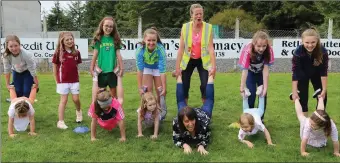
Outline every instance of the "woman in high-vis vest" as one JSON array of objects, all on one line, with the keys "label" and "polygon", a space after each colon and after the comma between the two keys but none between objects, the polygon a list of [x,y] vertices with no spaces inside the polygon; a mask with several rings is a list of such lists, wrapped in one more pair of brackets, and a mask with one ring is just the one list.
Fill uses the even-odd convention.
[{"label": "woman in high-vis vest", "polygon": [[177,76],[182,75],[184,94],[187,103],[189,94],[190,82],[192,74],[195,68],[197,68],[200,77],[201,83],[200,87],[201,93],[202,101],[204,101],[206,95],[205,90],[208,80],[208,76],[212,75],[215,76],[216,68],[216,61],[213,44],[212,25],[207,23],[203,21],[203,7],[199,4],[193,4],[190,8],[191,21],[187,23],[183,24],[181,32],[180,43],[177,56],[176,66],[176,70],[175,75]]}]

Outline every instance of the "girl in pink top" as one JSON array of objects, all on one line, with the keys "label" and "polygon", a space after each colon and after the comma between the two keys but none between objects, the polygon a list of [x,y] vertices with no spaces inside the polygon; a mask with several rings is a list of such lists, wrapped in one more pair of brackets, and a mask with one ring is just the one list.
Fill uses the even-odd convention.
[{"label": "girl in pink top", "polygon": [[[258,95],[265,98],[264,112],[266,111],[267,92],[269,73],[269,68],[274,62],[274,56],[273,51],[269,43],[269,38],[268,34],[262,31],[257,31],[252,38],[252,42],[246,45],[241,52],[240,57],[238,64],[241,68],[242,72],[240,87],[240,92],[242,97],[245,97],[245,90],[249,88],[250,94],[248,100],[249,108],[257,108],[254,106],[256,97],[256,91],[257,87],[263,85],[263,89],[261,86],[262,93]],[[264,114],[263,114],[261,118],[263,121]]]},{"label": "girl in pink top", "polygon": [[307,144],[313,147],[318,147],[316,148],[325,147],[327,142],[327,137],[329,137],[330,136],[333,142],[333,146],[334,150],[333,152],[334,156],[339,157],[340,157],[339,149],[338,134],[337,128],[334,122],[333,121],[324,110],[324,103],[323,99],[320,95],[318,98],[318,104],[317,109],[309,118],[305,117],[302,111],[302,107],[298,98],[295,101],[295,108],[297,116],[300,122],[300,134],[301,140],[300,151],[302,156],[307,156],[310,154],[306,152],[306,146]]},{"label": "girl in pink top", "polygon": [[92,118],[91,127],[91,141],[95,141],[96,139],[96,131],[97,123],[104,129],[109,130],[113,130],[111,129],[115,128],[118,123],[118,125],[120,129],[121,138],[118,140],[121,142],[125,142],[126,138],[125,132],[124,117],[125,117],[124,112],[122,107],[123,101],[123,93],[122,80],[120,76],[118,76],[117,94],[118,98],[112,98],[110,92],[108,91],[104,88],[99,90],[97,93],[95,102],[91,104],[88,114]]}]

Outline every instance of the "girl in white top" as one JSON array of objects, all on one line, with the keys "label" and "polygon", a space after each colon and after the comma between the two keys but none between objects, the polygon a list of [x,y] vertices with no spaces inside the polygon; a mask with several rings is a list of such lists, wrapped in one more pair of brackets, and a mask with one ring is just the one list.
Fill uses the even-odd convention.
[{"label": "girl in white top", "polygon": [[35,124],[34,115],[35,111],[32,105],[34,102],[36,95],[37,88],[35,84],[33,84],[30,94],[29,98],[25,97],[19,97],[18,99],[15,91],[15,87],[12,85],[10,85],[9,90],[10,92],[11,104],[8,111],[8,117],[9,115],[8,124],[8,133],[11,138],[15,138],[16,134],[14,134],[14,127],[16,131],[26,131],[28,124],[30,124],[30,130],[29,135],[34,136],[38,134],[36,133],[35,132]]},{"label": "girl in white top", "polygon": [[[249,108],[248,102],[248,98],[251,94],[247,88],[246,87],[245,92],[245,93],[243,97],[243,113],[240,117],[239,121],[240,127],[238,138],[242,143],[246,144],[249,148],[253,148],[253,143],[247,140],[244,140],[245,136],[249,135],[253,135],[260,131],[264,132],[268,144],[273,146],[276,145],[272,143],[271,137],[269,132],[264,125],[261,120],[261,117],[264,113],[265,101],[264,96],[259,96],[259,104],[258,108]],[[263,90],[263,86],[262,85],[257,88],[256,95],[261,95]]]},{"label": "girl in white top", "polygon": [[334,151],[333,153],[336,157],[340,157],[339,148],[338,136],[338,132],[334,122],[330,118],[326,112],[324,110],[324,104],[323,99],[319,94],[318,99],[318,103],[317,110],[313,112],[313,113],[310,118],[305,117],[302,111],[302,107],[298,98],[295,101],[295,107],[296,113],[300,123],[300,134],[301,140],[300,151],[302,156],[307,156],[310,154],[306,152],[306,146],[307,144],[313,147],[318,147],[316,148],[325,147],[327,142],[327,137],[329,137],[330,136],[333,142]]}]

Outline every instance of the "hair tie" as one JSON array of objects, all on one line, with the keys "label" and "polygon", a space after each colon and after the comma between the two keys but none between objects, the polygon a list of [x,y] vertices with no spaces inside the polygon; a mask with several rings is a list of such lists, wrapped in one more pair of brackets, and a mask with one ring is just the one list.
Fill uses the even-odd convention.
[{"label": "hair tie", "polygon": [[326,118],[325,120],[317,111],[314,111],[314,114],[319,117],[322,121],[326,122]]}]

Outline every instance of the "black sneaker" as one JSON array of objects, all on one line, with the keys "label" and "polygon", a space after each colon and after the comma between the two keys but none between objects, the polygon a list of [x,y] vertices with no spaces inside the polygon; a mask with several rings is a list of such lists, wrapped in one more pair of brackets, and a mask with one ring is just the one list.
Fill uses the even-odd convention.
[{"label": "black sneaker", "polygon": [[[293,100],[292,95],[294,94],[292,93],[291,92],[289,96],[290,100]],[[299,94],[299,91],[296,92]]]},{"label": "black sneaker", "polygon": [[320,95],[322,91],[320,87],[319,89],[316,90],[313,95],[313,98],[317,98],[318,96],[319,95]]}]

